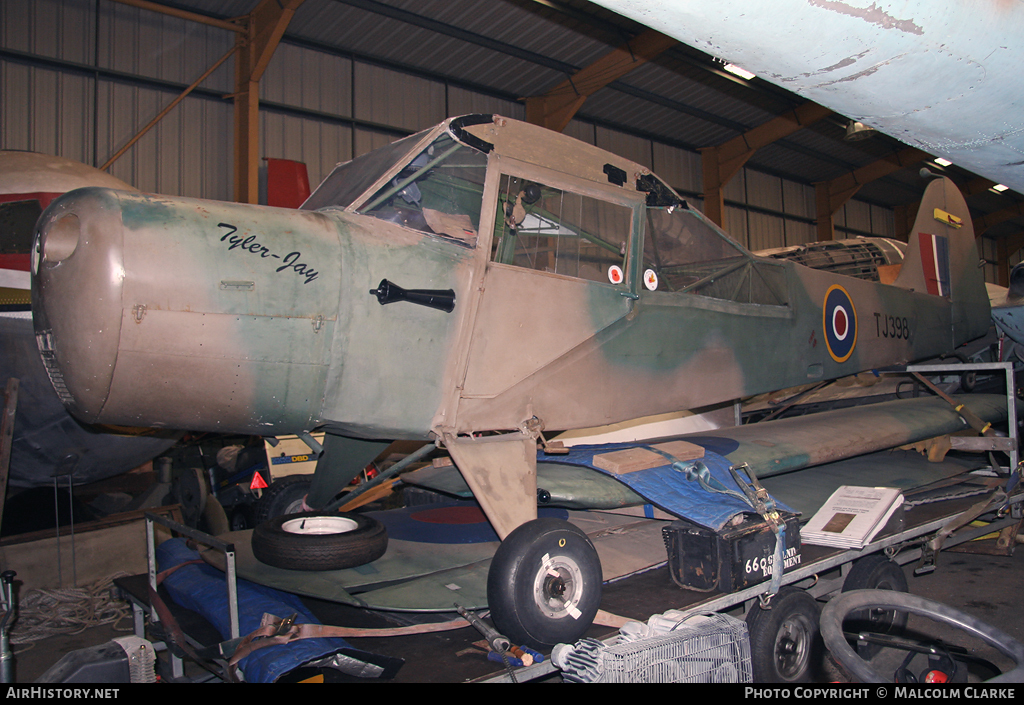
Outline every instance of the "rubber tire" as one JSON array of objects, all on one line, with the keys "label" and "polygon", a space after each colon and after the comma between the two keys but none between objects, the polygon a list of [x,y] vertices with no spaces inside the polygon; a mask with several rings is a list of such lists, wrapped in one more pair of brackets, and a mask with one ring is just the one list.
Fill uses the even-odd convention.
[{"label": "rubber tire", "polygon": [[884,683],[892,681],[879,675],[870,664],[858,655],[846,640],[842,627],[849,613],[874,607],[901,610],[925,617],[946,625],[957,627],[974,637],[980,639],[1014,661],[1017,667],[985,682],[998,683],[1024,683],[1024,646],[1008,634],[979,620],[973,616],[939,603],[907,593],[885,590],[860,590],[841,594],[831,599],[822,612],[820,623],[823,642],[830,652],[833,658],[846,673],[862,683]]},{"label": "rubber tire", "polygon": [[[901,567],[882,553],[876,553],[856,560],[845,580],[841,592],[865,589],[893,590],[900,592],[908,592],[908,583]],[[844,629],[851,633],[868,632],[889,635],[904,631],[910,614],[896,610],[890,610],[880,614],[875,610],[850,613],[844,624]],[[857,642],[857,652],[868,660],[878,653],[883,647],[877,644],[868,644]]]},{"label": "rubber tire", "polygon": [[746,619],[749,635],[754,683],[801,683],[814,681],[820,673],[824,652],[819,627],[820,610],[817,602],[808,592],[788,586],[782,588],[769,602],[770,609],[763,609],[759,603],[748,612]]},{"label": "rubber tire", "polygon": [[[961,373],[959,381],[959,393],[970,393],[974,391],[977,383],[977,372],[975,371]],[[939,359],[942,363],[952,359],[963,364],[967,364],[971,361],[964,353],[954,353],[952,354],[942,354]]]},{"label": "rubber tire", "polygon": [[[372,517],[355,513],[331,512],[306,512],[276,517],[257,526],[252,535],[252,551],[258,560],[271,566],[292,570],[317,571],[339,570],[363,565],[378,559],[386,552],[388,540],[386,529],[382,523]],[[284,523],[293,519],[324,517],[348,518],[356,523],[356,528],[342,533],[315,535],[290,533],[283,528]]]},{"label": "rubber tire", "polygon": [[[487,579],[487,594],[491,617],[497,630],[516,644],[524,644],[537,649],[547,649],[559,643],[575,643],[591,626],[600,606],[602,587],[602,570],[596,549],[583,531],[561,519],[541,518],[526,523],[512,531],[500,545],[492,560]],[[571,577],[568,587],[572,609],[564,607],[550,591],[559,584],[546,578],[550,566],[558,569],[563,586],[565,577]],[[551,601],[547,610],[538,601],[538,590],[540,598],[547,594]]]},{"label": "rubber tire", "polygon": [[274,481],[263,492],[261,496],[253,505],[253,523],[257,525],[288,513],[297,513],[296,508],[301,512],[301,503],[310,490],[313,475],[290,475]]}]

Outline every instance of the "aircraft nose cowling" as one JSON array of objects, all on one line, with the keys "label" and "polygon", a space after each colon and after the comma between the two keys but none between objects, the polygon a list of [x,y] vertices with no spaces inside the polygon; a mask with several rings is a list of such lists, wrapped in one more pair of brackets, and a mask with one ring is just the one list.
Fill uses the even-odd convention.
[{"label": "aircraft nose cowling", "polygon": [[104,189],[81,189],[56,200],[40,219],[33,261],[34,318],[39,348],[58,394],[71,412],[86,422],[253,434],[292,433],[310,428],[320,413],[340,301],[341,257],[338,224],[313,212],[140,194]]},{"label": "aircraft nose cowling", "polygon": [[123,237],[117,192],[103,189],[86,188],[72,192],[51,203],[39,220],[33,254],[33,311],[37,339],[43,359],[56,391],[65,405],[83,421],[97,421],[109,393],[117,352],[121,319],[121,294],[124,276],[123,257]]}]

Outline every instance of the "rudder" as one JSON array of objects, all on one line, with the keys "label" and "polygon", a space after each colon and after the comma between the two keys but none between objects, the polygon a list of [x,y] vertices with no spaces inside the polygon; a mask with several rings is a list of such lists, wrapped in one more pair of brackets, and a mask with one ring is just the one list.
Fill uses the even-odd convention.
[{"label": "rudder", "polygon": [[975,241],[974,229],[967,205],[957,186],[949,178],[941,177],[933,180],[925,190],[913,227],[909,234],[907,251],[899,274],[894,282],[896,286],[947,298],[951,301],[952,338],[951,349],[986,333],[990,324],[989,301]]}]

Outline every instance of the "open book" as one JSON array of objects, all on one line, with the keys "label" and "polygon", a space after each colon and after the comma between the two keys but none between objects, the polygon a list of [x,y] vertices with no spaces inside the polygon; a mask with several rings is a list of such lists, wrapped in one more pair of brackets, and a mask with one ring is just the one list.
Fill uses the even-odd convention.
[{"label": "open book", "polygon": [[804,543],[845,548],[860,548],[869,543],[886,524],[895,511],[903,505],[903,495],[900,489],[880,487],[842,486],[834,492],[828,500],[801,530],[801,539]]}]

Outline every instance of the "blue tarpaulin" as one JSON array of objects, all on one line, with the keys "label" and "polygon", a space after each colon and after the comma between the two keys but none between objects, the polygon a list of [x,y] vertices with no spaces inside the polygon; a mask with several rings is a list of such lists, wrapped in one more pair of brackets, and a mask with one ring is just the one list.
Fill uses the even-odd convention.
[{"label": "blue tarpaulin", "polygon": [[[303,639],[255,650],[238,663],[247,682],[273,682],[303,664],[338,653],[369,663],[380,665],[384,669],[373,669],[378,675],[385,671],[389,676],[402,662],[398,660],[384,658],[355,649],[342,637]],[[166,577],[162,584],[176,603],[201,615],[214,626],[225,640],[231,638],[225,574],[203,563],[183,566]],[[321,624],[319,620],[309,611],[297,596],[243,580],[237,580],[237,595],[240,632],[242,636],[257,631],[265,612],[284,619],[297,612],[296,623]],[[160,571],[201,558],[199,554],[180,539],[170,539],[157,546],[157,559]]]},{"label": "blue tarpaulin", "polygon": [[[542,457],[544,462],[566,464],[589,468],[615,478],[664,511],[718,531],[737,513],[756,511],[746,502],[733,494],[743,496],[743,491],[735,481],[730,471],[731,463],[722,455],[707,449],[699,461],[673,461],[667,457],[663,466],[621,474],[615,474],[594,465],[594,456],[618,450],[643,448],[657,452],[652,446],[634,443],[573,446],[567,455]],[[693,478],[701,466],[706,469],[710,484],[721,488],[727,492],[711,492]],[[775,506],[782,511],[793,511],[777,501]]]}]

